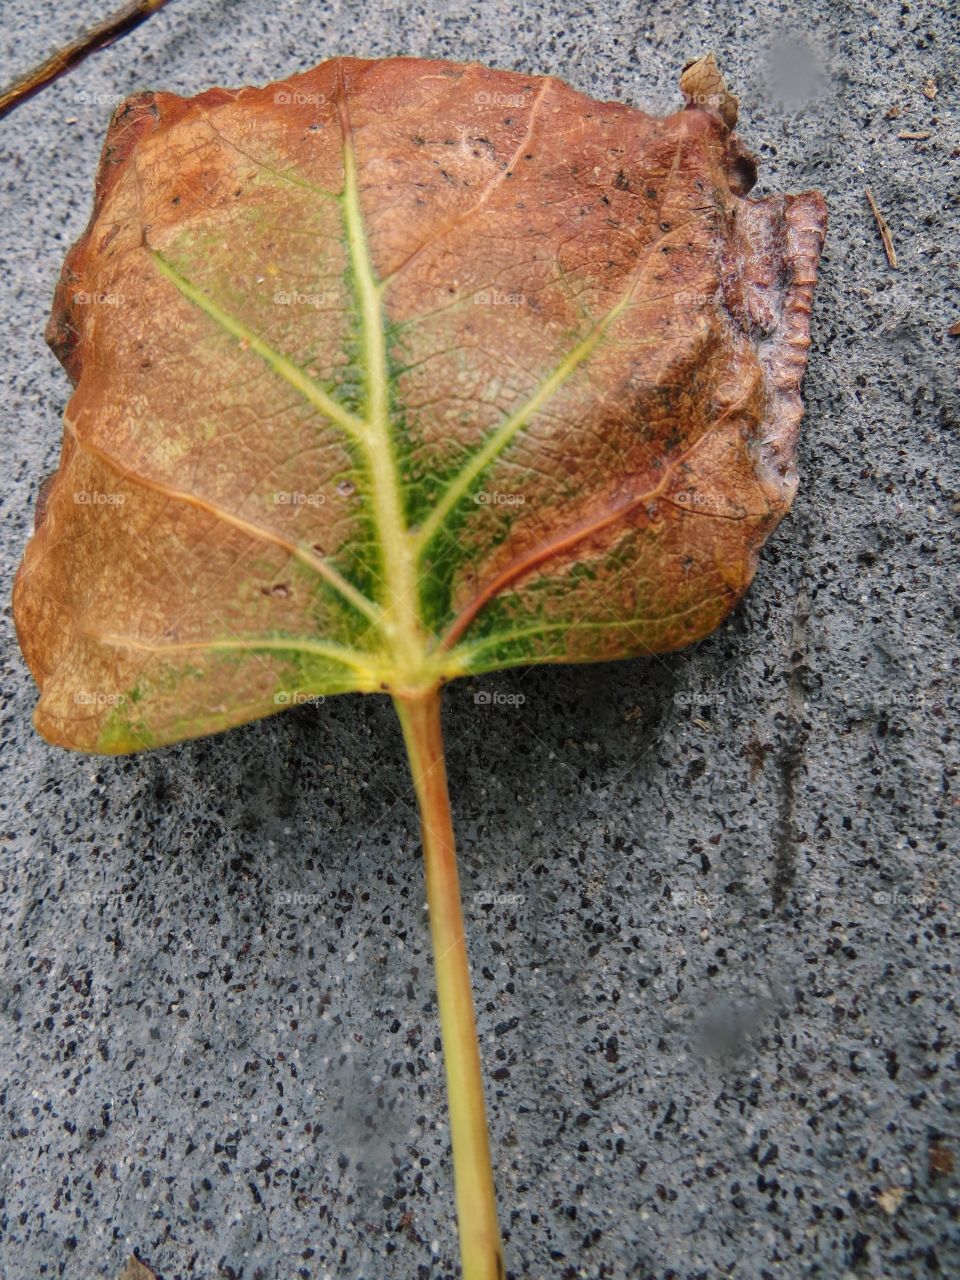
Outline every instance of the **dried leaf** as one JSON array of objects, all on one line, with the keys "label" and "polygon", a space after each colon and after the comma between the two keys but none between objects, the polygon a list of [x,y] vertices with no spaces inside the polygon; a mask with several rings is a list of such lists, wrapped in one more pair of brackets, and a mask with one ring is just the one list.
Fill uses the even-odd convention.
[{"label": "dried leaf", "polygon": [[334,61],[270,89],[138,96],[116,113],[103,155],[92,222],[67,259],[47,335],[74,381],[59,471],[44,491],[14,595],[18,634],[42,692],[35,723],[55,743],[113,753],[215,731],[320,695],[359,689],[393,694],[418,794],[465,1275],[481,1280],[505,1277],[442,746],[439,687],[447,679],[509,665],[600,660],[676,649],[710,632],[748,588],[762,542],[791,504],[813,282],[826,221],[819,194],[748,200],[757,166],[730,131],[738,109],[710,55],[684,71],[685,110],[661,120],[617,104],[595,102],[552,79],[411,59]]},{"label": "dried leaf", "polygon": [[714,56],[711,52],[704,57],[689,63],[685,68],[680,80],[680,88],[688,105],[708,110],[719,116],[730,130],[735,128],[738,117],[739,103],[737,98],[729,93]]},{"label": "dried leaf", "polygon": [[224,729],[316,695],[353,690],[403,692],[508,665],[602,660],[677,649],[709,633],[730,611],[753,578],[759,547],[791,504],[812,289],[827,217],[820,194],[746,199],[756,166],[727,127],[737,110],[710,58],[686,70],[687,108],[661,120],[625,105],[595,102],[554,79],[441,62],[341,58],[267,89],[211,90],[192,99],[145,92],[116,111],[102,157],[93,218],[64,267],[47,336],[77,386],[66,411],[62,460],[14,589],[20,642],[42,691],[35,724],[49,740],[86,751],[123,752]]},{"label": "dried leaf", "polygon": [[132,1255],[127,1261],[117,1280],[158,1280],[156,1273]]},{"label": "dried leaf", "polygon": [[953,1173],[955,1166],[955,1158],[952,1150],[940,1142],[931,1142],[928,1146],[928,1168],[930,1177],[946,1176]]},{"label": "dried leaf", "polygon": [[880,1208],[889,1216],[893,1216],[899,1208],[903,1200],[905,1193],[904,1189],[898,1186],[892,1186],[876,1194],[876,1201]]}]

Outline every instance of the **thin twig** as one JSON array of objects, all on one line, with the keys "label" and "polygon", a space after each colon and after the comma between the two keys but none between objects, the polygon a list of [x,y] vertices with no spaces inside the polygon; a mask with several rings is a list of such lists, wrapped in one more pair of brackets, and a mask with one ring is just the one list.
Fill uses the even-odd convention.
[{"label": "thin twig", "polygon": [[892,268],[897,269],[897,259],[890,229],[886,220],[877,205],[869,186],[864,189],[878,227],[889,264]]},{"label": "thin twig", "polygon": [[131,31],[166,4],[168,0],[133,0],[128,3],[0,92],[0,119],[45,87],[58,79],[91,54]]}]

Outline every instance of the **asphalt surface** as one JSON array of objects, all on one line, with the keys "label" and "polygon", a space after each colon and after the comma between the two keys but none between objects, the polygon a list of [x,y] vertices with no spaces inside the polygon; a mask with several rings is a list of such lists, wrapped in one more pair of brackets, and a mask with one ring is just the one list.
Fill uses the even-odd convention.
[{"label": "asphalt surface", "polygon": [[[726,625],[694,650],[662,660],[502,674],[448,690],[445,719],[503,1223],[512,1276],[651,1280],[946,1277],[959,1274],[957,1147],[957,408],[958,296],[956,27],[940,4],[731,4],[309,4],[180,0],[0,123],[0,384],[3,396],[2,575],[13,580],[42,475],[55,468],[68,383],[41,338],[61,260],[87,219],[99,147],[113,105],[132,90],[265,82],[335,54],[440,56],[559,76],[585,91],[662,112],[675,106],[682,63],[712,47],[741,102],[740,134],[762,162],[758,193],[822,189],[832,217],[815,309],[797,502],[765,550],[754,589]],[[163,1278],[453,1277],[457,1260],[443,1087],[415,815],[393,709],[381,698],[332,699],[216,738],[118,760],[77,757],[44,744],[29,725],[35,694],[4,605],[0,1003],[0,1276],[114,1278],[135,1251]],[[105,12],[101,3],[6,0],[0,79],[11,79]],[[889,267],[863,190],[868,184],[890,224],[900,268]],[[524,696],[481,706],[477,690]]]}]

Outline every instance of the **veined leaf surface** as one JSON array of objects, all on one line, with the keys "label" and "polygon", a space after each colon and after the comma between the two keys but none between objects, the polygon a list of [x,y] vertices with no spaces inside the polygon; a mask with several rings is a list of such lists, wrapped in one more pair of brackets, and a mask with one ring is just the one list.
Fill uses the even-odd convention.
[{"label": "veined leaf surface", "polygon": [[94,214],[64,268],[47,336],[73,379],[60,467],[46,491],[14,593],[20,643],[42,691],[35,724],[50,741],[87,751],[123,752],[221,730],[318,694],[381,690],[401,697],[451,678],[516,664],[597,661],[678,649],[716,628],[750,584],[761,544],[791,504],[812,288],[827,219],[819,194],[748,199],[754,164],[731,132],[730,98],[657,118],[628,106],[594,101],[554,79],[409,58],[370,61],[341,58],[267,89],[212,90],[192,99],[143,93],[115,112],[101,163]]}]

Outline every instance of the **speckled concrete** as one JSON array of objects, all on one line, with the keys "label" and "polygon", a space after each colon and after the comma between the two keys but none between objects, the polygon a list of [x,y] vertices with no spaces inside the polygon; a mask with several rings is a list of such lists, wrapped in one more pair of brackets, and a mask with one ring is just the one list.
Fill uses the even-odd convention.
[{"label": "speckled concrete", "polygon": [[[114,100],[136,89],[269,80],[333,54],[417,53],[555,74],[590,92],[669,110],[681,63],[712,47],[742,100],[741,133],[762,159],[760,192],[822,188],[832,223],[815,313],[798,502],[767,548],[755,589],[728,624],[694,651],[659,661],[502,675],[482,687],[525,696],[522,705],[477,706],[471,684],[447,692],[446,722],[507,1252],[515,1278],[950,1277],[959,1274],[956,1101],[957,419],[957,198],[957,32],[940,4],[591,4],[367,4],[182,0],[0,124],[2,192],[3,575],[13,577],[41,476],[55,466],[67,383],[41,337],[62,255],[85,223],[101,137]],[[113,1278],[134,1249],[163,1277],[439,1279],[457,1271],[450,1167],[415,818],[392,708],[380,699],[336,699],[216,738],[119,761],[83,758],[49,748],[29,728],[34,692],[4,607],[2,937],[0,944],[0,1272],[6,1280]],[[6,0],[2,78],[14,75],[106,9],[100,0]],[[893,228],[901,270],[888,268],[862,189],[870,183]]]}]

